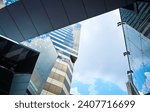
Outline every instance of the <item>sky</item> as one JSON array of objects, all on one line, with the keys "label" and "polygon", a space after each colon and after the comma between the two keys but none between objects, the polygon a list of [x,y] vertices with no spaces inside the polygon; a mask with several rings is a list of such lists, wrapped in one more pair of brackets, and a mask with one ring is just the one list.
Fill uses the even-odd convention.
[{"label": "sky", "polygon": [[123,52],[125,52],[125,47],[123,35],[121,26],[117,27],[117,22],[118,22],[122,21],[120,19],[119,10],[115,10],[104,14],[81,22],[81,32],[80,43],[78,59],[75,64],[75,66],[73,76],[73,80],[72,84],[71,93],[75,95],[126,95],[127,93],[126,85],[127,79],[127,75],[126,75],[128,68],[127,62],[127,58],[123,56]]}]

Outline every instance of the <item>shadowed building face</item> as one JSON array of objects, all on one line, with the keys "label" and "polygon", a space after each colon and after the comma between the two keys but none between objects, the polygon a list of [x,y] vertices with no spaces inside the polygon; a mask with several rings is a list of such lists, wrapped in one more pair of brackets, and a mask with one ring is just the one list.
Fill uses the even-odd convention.
[{"label": "shadowed building face", "polygon": [[80,21],[96,16],[121,7],[126,6],[133,3],[138,0],[20,0],[0,10],[0,34],[19,42],[32,38],[51,31],[61,28]]},{"label": "shadowed building face", "polygon": [[[19,89],[17,87],[21,86],[22,89],[22,94],[26,94],[27,85],[28,85],[30,78],[36,62],[39,55],[39,52],[36,51],[19,44],[2,36],[0,36],[0,86],[0,94],[11,94],[13,90],[16,91]],[[23,77],[25,78],[24,82],[18,82]],[[25,84],[26,82],[26,85],[20,86],[24,83]]]}]

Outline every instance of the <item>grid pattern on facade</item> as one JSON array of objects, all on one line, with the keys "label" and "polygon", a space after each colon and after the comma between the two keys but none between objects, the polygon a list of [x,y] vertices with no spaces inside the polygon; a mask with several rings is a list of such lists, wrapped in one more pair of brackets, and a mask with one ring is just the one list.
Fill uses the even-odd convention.
[{"label": "grid pattern on facade", "polygon": [[150,38],[150,4],[147,2],[138,2],[134,5],[136,5],[136,9],[134,10],[121,9],[120,9],[122,21],[125,22],[132,27],[143,34],[145,36],[148,38]]}]

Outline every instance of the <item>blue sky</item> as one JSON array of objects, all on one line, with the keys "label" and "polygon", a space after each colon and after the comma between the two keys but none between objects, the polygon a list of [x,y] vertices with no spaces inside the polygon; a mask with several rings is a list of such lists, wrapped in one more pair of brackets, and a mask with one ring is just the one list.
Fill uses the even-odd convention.
[{"label": "blue sky", "polygon": [[[133,73],[137,75],[133,75],[133,79],[138,90],[142,90],[143,89],[143,85],[145,83],[145,80],[147,79],[147,76],[145,75],[145,73],[148,73],[149,76],[149,73],[148,72],[150,71],[150,65],[148,64],[148,65],[145,65],[144,69],[143,66],[142,66]],[[146,72],[147,71],[147,72]]]},{"label": "blue sky", "polygon": [[126,86],[125,83],[127,82],[127,78],[126,73],[128,69],[127,61],[126,57],[123,56],[123,52],[125,51],[122,29],[121,27],[117,27],[117,22],[119,22],[120,21],[119,10],[116,10],[81,22],[82,27],[81,30],[80,46],[79,51],[78,59],[75,65],[73,76],[73,79],[71,93],[74,94],[82,94],[86,95],[90,94],[99,95],[114,95],[114,94],[118,95],[127,94]]}]

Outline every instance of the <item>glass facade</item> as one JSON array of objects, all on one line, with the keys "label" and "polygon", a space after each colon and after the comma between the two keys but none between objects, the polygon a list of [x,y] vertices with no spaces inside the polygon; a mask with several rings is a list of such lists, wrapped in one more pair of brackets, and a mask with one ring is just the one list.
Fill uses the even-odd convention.
[{"label": "glass facade", "polygon": [[43,36],[37,37],[31,40],[29,40],[21,43],[24,45],[36,50],[40,52],[40,54],[34,69],[32,75],[29,86],[28,88],[31,93],[34,94],[40,94],[43,88],[45,83],[46,83],[47,78],[49,75],[53,67],[55,62],[58,55],[54,47],[50,38],[44,35]]},{"label": "glass facade", "polygon": [[15,2],[20,0],[0,0],[0,9],[6,6],[10,5]]},{"label": "glass facade", "polygon": [[144,92],[142,93],[146,94],[150,92],[150,51],[150,39],[147,38],[142,34],[137,31],[133,28],[126,24],[122,27],[124,27],[125,35],[127,43],[127,46],[130,53],[129,57],[131,66],[131,70],[133,71],[132,78],[134,83],[138,90],[139,91]]},{"label": "glass facade", "polygon": [[0,78],[0,95],[8,95],[10,91],[12,81],[13,77],[13,75],[14,75],[12,71],[8,70],[8,69],[3,67],[3,66],[0,65],[0,75],[1,73]]},{"label": "glass facade", "polygon": [[[150,50],[150,17],[149,19],[150,13],[150,4],[147,2],[138,2],[130,6],[123,8],[120,9],[120,13],[123,26],[124,33],[125,37],[125,41],[127,49],[127,50],[129,53],[127,54],[129,58],[129,69],[131,69],[130,73],[131,75],[131,77],[129,77],[129,80],[131,80],[136,88],[139,93],[149,94],[150,92]],[[127,87],[131,89],[132,91],[132,88],[128,85],[130,85],[128,81]]]},{"label": "glass facade", "polygon": [[150,24],[149,26],[150,18],[150,3],[148,2],[136,2],[136,3],[130,6],[130,10],[128,10],[128,6],[126,10],[126,8],[121,8],[120,11],[122,21],[127,23],[129,25],[135,29],[139,32],[143,34],[145,37],[150,38]]},{"label": "glass facade", "polygon": [[61,29],[59,29],[49,33],[50,38],[51,36],[52,41],[56,48],[58,50],[62,51],[62,54],[66,55],[67,53],[67,56],[72,55],[76,57],[77,57],[78,53],[79,43],[79,37],[80,29],[81,25],[79,24],[74,24],[76,25],[66,27]]},{"label": "glass facade", "polygon": [[26,74],[28,73],[22,74],[16,73],[18,74],[14,74],[14,75],[11,86],[9,94],[12,95],[26,95],[27,93],[29,83],[31,78],[31,74]]},{"label": "glass facade", "polygon": [[30,79],[37,60],[39,55],[39,52],[36,51],[18,43],[6,37],[0,35],[0,94],[4,94],[2,95],[9,94],[22,95],[27,94],[26,91],[29,84]]}]

